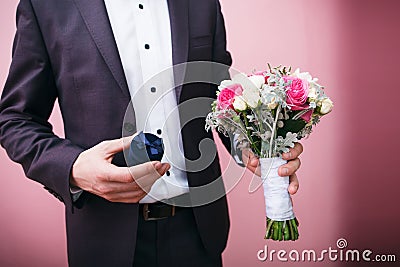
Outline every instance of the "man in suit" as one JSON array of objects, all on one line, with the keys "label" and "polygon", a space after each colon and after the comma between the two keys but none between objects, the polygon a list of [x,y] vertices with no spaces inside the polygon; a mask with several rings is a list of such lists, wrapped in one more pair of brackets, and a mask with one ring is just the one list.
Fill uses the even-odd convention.
[{"label": "man in suit", "polygon": [[[13,47],[13,58],[0,106],[0,140],[11,159],[22,164],[27,177],[44,185],[47,190],[65,204],[69,266],[221,266],[221,254],[225,248],[229,229],[229,221],[226,197],[222,196],[204,205],[193,207],[178,207],[157,201],[163,199],[187,198],[193,201],[195,189],[216,181],[214,190],[224,192],[218,158],[215,154],[209,165],[203,169],[177,168],[175,162],[189,164],[201,156],[199,145],[203,139],[212,139],[212,135],[204,130],[204,118],[193,119],[180,126],[187,111],[179,109],[179,114],[161,126],[159,121],[168,118],[162,111],[168,112],[190,100],[203,97],[215,97],[216,86],[202,83],[185,84],[168,93],[165,84],[171,86],[180,74],[172,73],[159,85],[138,88],[152,76],[164,69],[183,62],[209,61],[231,66],[231,56],[226,50],[225,29],[219,0],[134,0],[130,1],[118,0],[20,0],[17,12],[17,30]],[[132,135],[136,132],[138,122],[154,104],[157,94],[167,95],[156,108],[157,116],[149,116],[150,126],[142,129],[152,132],[167,141],[169,147],[181,146],[184,153],[167,151],[169,159],[162,162],[151,162],[128,168],[121,152],[127,148],[133,136],[122,138],[123,131]],[[297,156],[303,151],[300,144],[284,157],[291,161],[281,169],[281,175],[291,175],[290,193],[295,193],[299,184],[294,172],[301,166]],[[58,100],[64,121],[65,139],[55,136],[48,120],[56,100]],[[246,152],[243,161],[251,171],[256,172],[258,164],[257,158]],[[173,189],[165,182],[174,179],[179,186]],[[177,124],[182,133],[174,136],[171,132]],[[228,67],[218,74],[221,79],[227,76]],[[143,103],[131,101],[137,93]],[[230,150],[230,140],[223,138],[224,145]],[[127,109],[134,117],[125,117]]]}]

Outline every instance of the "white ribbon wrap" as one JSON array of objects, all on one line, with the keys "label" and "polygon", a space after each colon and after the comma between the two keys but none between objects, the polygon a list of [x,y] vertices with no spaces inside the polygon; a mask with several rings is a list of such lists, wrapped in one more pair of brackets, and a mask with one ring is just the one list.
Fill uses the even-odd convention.
[{"label": "white ribbon wrap", "polygon": [[261,172],[261,177],[263,181],[264,194],[265,198],[266,208],[266,213],[268,218],[275,221],[284,221],[294,219],[295,217],[290,196],[287,190],[289,183],[289,176],[283,177],[278,175],[278,168],[282,165],[288,162],[278,157],[273,158],[260,158]]}]

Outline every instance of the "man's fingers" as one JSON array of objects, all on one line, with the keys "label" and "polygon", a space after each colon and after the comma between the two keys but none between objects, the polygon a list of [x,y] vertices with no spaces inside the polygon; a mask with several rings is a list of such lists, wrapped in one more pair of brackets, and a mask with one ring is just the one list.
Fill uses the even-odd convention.
[{"label": "man's fingers", "polygon": [[245,166],[247,167],[247,169],[254,173],[255,172],[257,167],[252,166],[250,165]]},{"label": "man's fingers", "polygon": [[242,150],[242,160],[245,166],[247,166],[249,161],[249,154],[248,150]]},{"label": "man's fingers", "polygon": [[160,178],[159,174],[155,171],[154,173],[143,176],[145,177],[140,177],[139,181],[137,180],[130,183],[120,182],[113,182],[105,181],[97,183],[92,186],[91,192],[101,196],[107,199],[111,200],[110,198],[116,199],[117,194],[121,198],[127,198],[131,197],[137,193],[134,192],[138,192],[142,191],[148,193],[156,180]]},{"label": "man's fingers", "polygon": [[130,183],[134,182],[134,178],[131,173],[128,167],[119,167],[110,164],[108,169],[104,177],[100,177],[103,179],[99,179],[105,182],[109,182],[126,183]]},{"label": "man's fingers", "polygon": [[261,169],[259,165],[252,170],[251,171],[256,175],[260,177],[261,177]]},{"label": "man's fingers", "polygon": [[163,164],[159,162],[148,162],[143,164],[142,164],[131,167],[118,167],[110,164],[105,172],[104,176],[99,178],[101,181],[108,182],[131,183],[140,178],[149,174],[159,174],[158,172],[162,173],[167,167],[164,166],[167,164]]},{"label": "man's fingers", "polygon": [[158,174],[161,176],[165,175],[165,174],[170,168],[171,167],[170,164],[167,163],[163,163],[161,168],[157,169]]},{"label": "man's fingers", "polygon": [[279,176],[283,176],[281,177],[293,175],[299,168],[301,164],[301,163],[300,159],[296,158],[297,159],[292,160],[285,164],[281,166],[280,167],[278,171]]},{"label": "man's fingers", "polygon": [[255,156],[253,152],[249,149],[246,149],[242,150],[242,160],[247,169],[248,169],[253,173],[259,176],[261,175],[261,171],[259,165],[259,158]]},{"label": "man's fingers", "polygon": [[161,177],[170,168],[170,164],[162,164],[159,162],[150,162],[129,168],[117,167],[112,168],[112,171],[109,171],[108,175],[93,186],[91,192],[96,194],[112,202],[120,202],[133,203],[138,201],[138,191],[144,193],[149,192],[155,181]]},{"label": "man's fingers", "polygon": [[158,162],[154,161],[156,162],[148,162],[138,165],[130,167],[129,169],[135,180],[139,179],[149,174],[155,174],[160,176],[164,175],[166,171],[170,168],[170,165],[166,163],[162,163]]},{"label": "man's fingers", "polygon": [[104,141],[99,144],[99,147],[103,149],[106,153],[108,155],[113,155],[129,148],[130,144],[133,139],[137,134],[136,132],[134,135],[117,139]]},{"label": "man's fingers", "polygon": [[259,163],[259,162],[258,158],[254,155],[252,151],[248,149],[244,149],[242,152],[242,158],[244,165],[250,167],[250,166],[255,167],[257,167]]},{"label": "man's fingers", "polygon": [[303,151],[303,147],[301,143],[296,143],[294,147],[289,149],[291,150],[287,153],[283,153],[282,155],[282,158],[285,160],[292,160],[298,158]]},{"label": "man's fingers", "polygon": [[127,203],[137,203],[148,194],[145,191],[141,190],[136,190],[138,191],[119,192],[121,193],[110,194],[103,197],[112,202]]},{"label": "man's fingers", "polygon": [[250,165],[256,167],[259,165],[259,159],[256,157],[254,156],[250,158],[249,166]]},{"label": "man's fingers", "polygon": [[290,183],[288,187],[288,191],[291,195],[295,194],[298,190],[299,186],[299,182],[296,174],[292,174],[294,175],[291,175],[289,179],[290,181]]},{"label": "man's fingers", "polygon": [[140,187],[145,189],[146,188],[150,186],[150,187],[161,177],[167,172],[170,167],[169,164],[165,164],[161,169],[156,172],[153,172],[141,177],[135,179],[135,181]]},{"label": "man's fingers", "polygon": [[140,186],[136,183],[134,182],[130,183],[112,182],[101,182],[103,183],[98,183],[94,185],[93,185],[92,189],[97,193],[102,196],[110,195],[114,195],[120,193],[129,192],[140,191],[142,190]]}]

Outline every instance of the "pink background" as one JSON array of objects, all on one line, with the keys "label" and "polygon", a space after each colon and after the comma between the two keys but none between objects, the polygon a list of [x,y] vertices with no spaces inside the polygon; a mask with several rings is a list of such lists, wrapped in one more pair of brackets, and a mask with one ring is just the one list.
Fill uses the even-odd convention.
[{"label": "pink background", "polygon": [[[335,111],[323,120],[310,139],[304,141],[305,151],[302,156],[303,165],[298,174],[301,180],[301,189],[294,198],[295,210],[300,222],[300,241],[284,243],[266,242],[263,237],[265,227],[262,191],[250,195],[247,190],[251,177],[248,172],[238,185],[228,195],[232,225],[228,247],[224,254],[225,266],[284,266],[292,263],[258,262],[256,254],[267,243],[270,249],[300,250],[308,249],[321,250],[330,247],[336,248],[336,239],[346,238],[351,249],[371,249],[376,254],[396,254],[399,263],[400,218],[396,195],[400,188],[398,171],[400,155],[400,130],[397,107],[400,94],[398,83],[400,55],[399,18],[400,2],[396,0],[246,0],[221,0],[226,20],[229,47],[234,59],[234,67],[245,72],[264,68],[267,63],[297,66],[318,76],[335,102]],[[0,149],[0,266],[67,266],[63,206],[39,185],[25,178],[21,168],[8,159],[4,150]],[[1,30],[0,43],[0,82],[2,87],[6,78],[11,57],[11,48],[15,27],[15,8],[18,0],[1,0],[0,5]],[[325,262],[323,263],[295,263],[304,266],[355,266],[355,263]],[[51,120],[57,133],[63,135],[61,118],[56,108]],[[235,175],[241,168],[229,165],[225,175]],[[224,151],[221,156],[224,168],[228,163],[228,155]],[[395,264],[370,263],[369,266],[395,266]]]}]

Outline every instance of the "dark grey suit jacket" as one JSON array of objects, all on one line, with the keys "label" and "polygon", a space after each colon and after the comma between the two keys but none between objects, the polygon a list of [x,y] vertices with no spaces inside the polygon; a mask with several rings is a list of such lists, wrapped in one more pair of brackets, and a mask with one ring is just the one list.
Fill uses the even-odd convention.
[{"label": "dark grey suit jacket", "polygon": [[[134,121],[123,124],[125,112],[129,107],[130,97],[126,80],[103,0],[21,0],[17,12],[17,30],[13,47],[13,59],[0,104],[0,141],[11,159],[22,164],[27,177],[37,181],[60,200],[65,203],[69,262],[71,266],[132,266],[135,246],[138,212],[138,204],[111,203],[87,192],[77,207],[72,201],[69,189],[69,181],[72,165],[81,152],[102,141],[121,137],[123,129],[134,132]],[[231,65],[231,56],[226,50],[225,28],[218,0],[168,0],[171,23],[174,64],[193,61],[212,61]],[[204,245],[211,255],[219,255],[225,249],[229,228],[227,200],[223,197],[210,204],[194,208],[197,225]],[[200,157],[199,143],[206,138],[212,139],[212,135],[204,130],[204,118],[189,121],[182,130],[185,155],[188,160],[194,160]],[[199,97],[215,97],[216,86],[198,83],[179,86],[177,93],[180,103]],[[187,173],[190,187],[197,187],[212,182],[220,176],[219,157],[215,157],[210,165],[204,170]],[[56,100],[58,100],[64,121],[65,139],[56,137],[48,120]],[[119,166],[126,166],[122,154],[116,157],[113,163]],[[223,139],[228,149],[230,140]],[[181,116],[186,115],[185,111],[181,111]],[[219,189],[224,190],[222,182]]]}]

